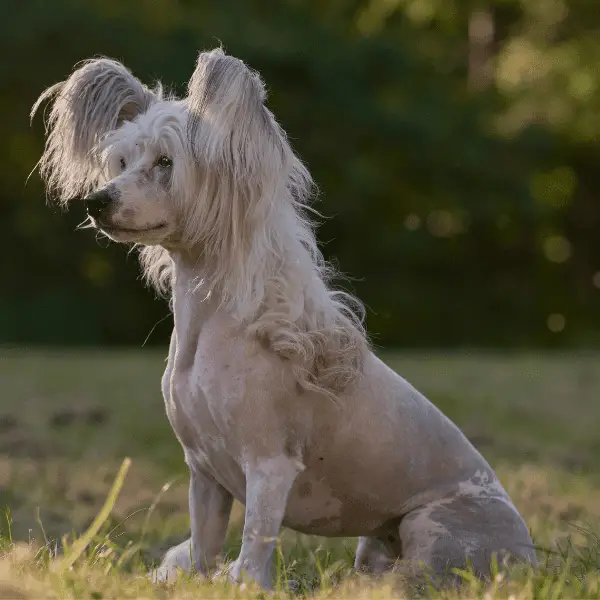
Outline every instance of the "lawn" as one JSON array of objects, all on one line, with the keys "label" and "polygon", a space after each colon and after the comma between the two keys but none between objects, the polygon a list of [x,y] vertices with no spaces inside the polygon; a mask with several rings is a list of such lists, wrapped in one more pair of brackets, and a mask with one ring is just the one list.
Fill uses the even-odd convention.
[{"label": "lawn", "polygon": [[[171,586],[152,586],[143,576],[146,568],[170,545],[182,539],[187,529],[187,479],[182,453],[165,418],[159,383],[167,351],[22,351],[2,349],[0,356],[0,500],[3,555],[0,559],[0,597],[30,598],[53,597],[104,597],[211,598],[256,596],[253,590],[240,591],[221,583],[208,583],[184,577]],[[466,583],[463,597],[542,598],[600,598],[600,525],[600,356],[591,354],[419,354],[383,354],[385,360],[422,391],[457,423],[493,465],[531,529],[543,567],[537,575],[518,570],[486,587]],[[392,576],[376,582],[352,574],[350,569],[356,540],[312,538],[284,530],[279,547],[278,581],[294,580],[300,583],[299,592],[326,597],[401,598],[406,591]],[[67,546],[88,527],[101,508],[124,457],[133,461],[109,519],[71,570],[56,571],[51,554],[66,541]],[[239,550],[242,511],[236,505],[225,549],[229,559]]]}]

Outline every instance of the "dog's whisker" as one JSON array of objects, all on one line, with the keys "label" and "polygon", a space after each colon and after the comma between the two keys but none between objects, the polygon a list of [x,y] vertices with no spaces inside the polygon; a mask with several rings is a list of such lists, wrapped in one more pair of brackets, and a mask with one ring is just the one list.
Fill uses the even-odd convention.
[{"label": "dog's whisker", "polygon": [[[98,245],[103,248],[107,248],[112,240],[111,239],[107,234],[100,230],[96,230],[95,240]],[[104,245],[101,243],[105,241],[106,242]]]},{"label": "dog's whisker", "polygon": [[82,222],[75,227],[75,230],[89,229],[94,227],[93,222],[92,224],[91,219],[88,215]]}]

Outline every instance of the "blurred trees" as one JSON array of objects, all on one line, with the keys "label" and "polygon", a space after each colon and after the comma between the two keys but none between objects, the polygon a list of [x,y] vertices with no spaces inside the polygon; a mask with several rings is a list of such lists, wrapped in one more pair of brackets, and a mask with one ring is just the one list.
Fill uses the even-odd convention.
[{"label": "blurred trees", "polygon": [[[47,343],[142,344],[155,323],[168,314],[167,306],[140,285],[136,261],[124,248],[95,241],[90,231],[72,231],[83,216],[79,206],[66,214],[47,208],[37,174],[25,182],[41,153],[44,133],[40,118],[29,128],[28,109],[45,86],[65,78],[77,61],[100,53],[120,59],[147,83],[159,78],[182,94],[199,50],[221,44],[262,73],[270,90],[269,103],[321,187],[319,210],[328,217],[319,231],[325,254],[354,278],[350,286],[369,306],[369,326],[377,345],[460,345],[590,344],[600,339],[600,203],[596,162],[600,152],[600,70],[600,13],[589,0],[291,0],[273,3],[256,0],[84,0],[2,0],[0,65],[3,83],[0,95],[0,215],[4,226],[3,285],[0,297],[0,342]],[[158,324],[148,343],[165,342],[171,325],[168,319]]]}]

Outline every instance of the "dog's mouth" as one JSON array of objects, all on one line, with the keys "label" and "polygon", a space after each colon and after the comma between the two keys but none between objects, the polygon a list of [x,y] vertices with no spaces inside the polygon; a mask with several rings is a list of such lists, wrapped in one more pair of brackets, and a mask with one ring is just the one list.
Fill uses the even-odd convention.
[{"label": "dog's mouth", "polygon": [[162,223],[153,227],[145,228],[127,228],[116,226],[109,226],[99,223],[98,225],[101,230],[109,234],[117,234],[121,233],[134,235],[138,234],[142,234],[154,232],[159,231],[167,227],[167,223]]}]

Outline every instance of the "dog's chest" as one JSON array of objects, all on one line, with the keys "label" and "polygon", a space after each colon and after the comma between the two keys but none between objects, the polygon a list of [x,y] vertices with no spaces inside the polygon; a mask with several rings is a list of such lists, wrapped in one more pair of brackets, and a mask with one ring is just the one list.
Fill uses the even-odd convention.
[{"label": "dog's chest", "polygon": [[240,455],[235,433],[231,426],[231,406],[225,401],[218,402],[207,393],[195,374],[174,372],[171,380],[171,384],[165,396],[167,415],[175,433],[183,447],[188,462],[210,474],[239,500],[243,501],[245,494],[245,478],[240,465]]}]

